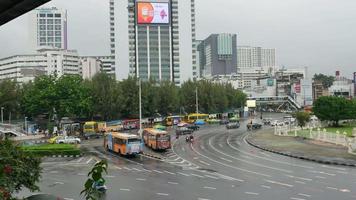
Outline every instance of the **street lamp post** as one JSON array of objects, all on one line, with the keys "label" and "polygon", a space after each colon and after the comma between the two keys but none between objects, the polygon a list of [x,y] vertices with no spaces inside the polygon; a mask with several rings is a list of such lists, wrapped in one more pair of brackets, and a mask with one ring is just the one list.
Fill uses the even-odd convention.
[{"label": "street lamp post", "polygon": [[141,97],[142,93],[141,84],[141,80],[139,77],[139,130],[140,138],[142,138],[142,131],[143,133],[142,126],[142,95]]},{"label": "street lamp post", "polygon": [[199,106],[198,93],[198,87],[196,87],[196,112],[198,115],[199,111]]},{"label": "street lamp post", "polygon": [[1,123],[3,124],[4,123],[3,120],[3,113],[4,107],[1,107]]},{"label": "street lamp post", "polygon": [[27,134],[27,117],[25,117],[25,134]]}]

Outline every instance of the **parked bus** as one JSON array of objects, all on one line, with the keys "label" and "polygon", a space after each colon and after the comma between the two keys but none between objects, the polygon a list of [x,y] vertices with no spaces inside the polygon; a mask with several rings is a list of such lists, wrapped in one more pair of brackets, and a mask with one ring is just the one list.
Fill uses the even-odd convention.
[{"label": "parked bus", "polygon": [[154,150],[166,150],[170,148],[171,148],[171,139],[169,134],[165,131],[155,129],[151,128],[146,128],[148,129],[144,129],[143,134],[144,141],[145,145],[149,147]]},{"label": "parked bus", "polygon": [[106,126],[105,131],[108,132],[118,132],[123,130],[122,120],[121,122],[121,120],[117,120],[115,121],[111,121],[106,123]]},{"label": "parked bus", "polygon": [[104,143],[104,147],[107,151],[111,151],[117,153],[121,155],[135,155],[143,152],[143,143],[139,136],[131,134],[114,132],[110,132],[105,134]]},{"label": "parked bus", "polygon": [[95,138],[93,137],[98,137],[102,136],[105,131],[106,125],[106,123],[104,122],[100,122],[90,121],[85,123],[83,127],[83,134],[86,139]]},{"label": "parked bus", "polygon": [[165,124],[168,126],[178,125],[182,120],[182,117],[180,116],[168,116],[165,120]]},{"label": "parked bus", "polygon": [[128,120],[124,120],[122,123],[123,127],[124,130],[128,130],[137,129],[139,128],[139,119],[126,119]]},{"label": "parked bus", "polygon": [[200,114],[196,113],[194,114],[190,114],[184,117],[184,121],[188,123],[194,123],[198,120],[204,120],[204,121],[208,120],[209,116],[208,114]]}]

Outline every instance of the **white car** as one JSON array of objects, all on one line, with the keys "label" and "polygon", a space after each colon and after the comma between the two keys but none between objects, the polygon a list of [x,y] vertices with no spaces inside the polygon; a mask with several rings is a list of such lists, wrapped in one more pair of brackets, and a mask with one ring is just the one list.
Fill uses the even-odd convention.
[{"label": "white car", "polygon": [[269,124],[272,126],[276,126],[278,124],[278,120],[274,120]]},{"label": "white car", "polygon": [[82,141],[78,138],[70,136],[64,136],[66,137],[61,137],[56,140],[56,143],[59,144],[80,144],[81,142]]}]

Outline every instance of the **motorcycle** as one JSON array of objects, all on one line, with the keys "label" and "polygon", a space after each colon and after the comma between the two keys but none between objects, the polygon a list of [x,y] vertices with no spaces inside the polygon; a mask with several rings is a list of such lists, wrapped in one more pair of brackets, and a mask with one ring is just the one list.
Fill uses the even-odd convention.
[{"label": "motorcycle", "polygon": [[94,188],[98,191],[102,193],[105,193],[107,189],[106,185],[102,182],[97,182],[93,183],[93,188]]},{"label": "motorcycle", "polygon": [[194,137],[190,136],[187,136],[186,139],[187,144],[188,142],[193,143],[194,141]]}]

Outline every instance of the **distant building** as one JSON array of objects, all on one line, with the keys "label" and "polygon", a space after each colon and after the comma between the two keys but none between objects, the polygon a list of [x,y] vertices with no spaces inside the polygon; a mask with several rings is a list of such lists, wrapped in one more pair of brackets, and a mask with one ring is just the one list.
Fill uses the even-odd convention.
[{"label": "distant building", "polygon": [[206,77],[218,75],[223,75],[236,74],[237,70],[237,34],[232,34],[224,33],[222,34],[213,34],[204,40],[200,42],[198,47],[199,57],[200,61],[199,64],[201,68],[202,76]]},{"label": "distant building", "polygon": [[354,72],[353,76],[354,90],[354,97],[356,97],[356,72]]},{"label": "distant building", "polygon": [[313,91],[313,100],[315,101],[320,97],[324,96],[328,96],[328,90],[324,88],[324,87],[321,81],[315,81],[312,83]]},{"label": "distant building", "polygon": [[116,76],[116,64],[117,66],[116,57],[116,48],[115,21],[115,0],[110,0],[109,3],[109,12],[110,32],[109,30],[110,38],[109,36],[110,44],[110,57],[106,57],[106,56],[100,58],[100,59],[103,63],[103,71],[108,74],[109,74],[115,78]]},{"label": "distant building", "polygon": [[28,82],[29,81],[34,80],[36,76],[43,75],[51,75],[56,74],[57,76],[68,75],[81,75],[80,62],[79,57],[77,51],[73,50],[55,49],[40,49],[34,54],[16,55],[0,59],[0,81],[8,79],[14,80],[20,83]]},{"label": "distant building", "polygon": [[99,60],[95,58],[87,57],[81,59],[82,79],[91,79],[97,74],[101,72],[102,62]]},{"label": "distant building", "polygon": [[355,91],[354,93],[355,87],[355,86],[352,80],[349,79],[341,76],[339,71],[337,71],[335,80],[333,84],[329,89],[329,92],[331,96],[335,96],[344,97],[350,99],[354,97],[355,97]]},{"label": "distant building", "polygon": [[68,41],[67,36],[67,11],[65,10],[59,9],[55,7],[50,8],[41,8],[34,10],[31,14],[32,14],[30,27],[32,30],[31,42],[33,50],[35,50],[46,47],[52,47],[62,49],[67,49],[68,46],[67,41]]},{"label": "distant building", "polygon": [[115,78],[115,67],[116,66],[112,65],[112,57],[110,56],[84,56],[80,58],[82,59],[87,58],[92,58],[100,61],[101,63],[101,72],[105,73],[109,75],[114,78]]},{"label": "distant building", "polygon": [[276,60],[275,49],[268,49],[260,47],[242,46],[238,46],[237,49],[237,67],[240,68],[274,68],[276,65]]}]

